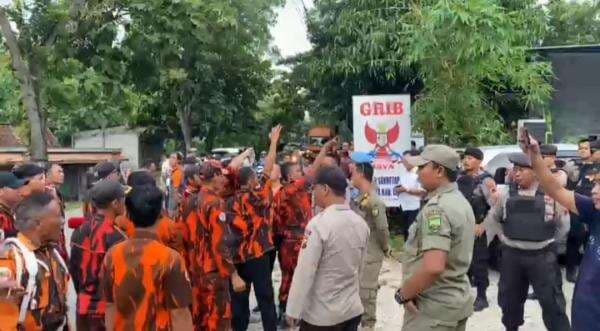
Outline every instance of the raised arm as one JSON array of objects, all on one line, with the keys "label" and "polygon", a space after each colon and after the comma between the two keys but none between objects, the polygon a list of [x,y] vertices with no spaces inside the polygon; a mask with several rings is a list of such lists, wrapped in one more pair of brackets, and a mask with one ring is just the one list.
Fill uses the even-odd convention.
[{"label": "raised arm", "polygon": [[[529,138],[529,143],[521,141],[521,146],[524,152],[530,156],[533,169],[541,186],[546,194],[548,195],[564,207],[576,214],[579,213],[576,206],[574,192],[570,191],[563,187],[548,168],[544,164],[540,151],[538,142],[531,136]],[[525,131],[520,135],[523,136],[527,133]]]},{"label": "raised arm", "polygon": [[242,165],[245,159],[249,157],[253,152],[253,148],[249,148],[234,158],[232,160],[229,165],[230,168],[234,170],[238,170]]},{"label": "raised arm", "polygon": [[334,138],[326,143],[321,149],[320,152],[316,158],[311,168],[311,173],[310,175],[314,176],[320,167],[328,153],[337,143],[337,138]]},{"label": "raised arm", "polygon": [[270,176],[272,170],[275,162],[277,151],[277,146],[279,141],[282,128],[282,125],[277,125],[271,130],[270,137],[270,144],[268,153],[265,159],[265,164],[263,172],[267,177]]}]

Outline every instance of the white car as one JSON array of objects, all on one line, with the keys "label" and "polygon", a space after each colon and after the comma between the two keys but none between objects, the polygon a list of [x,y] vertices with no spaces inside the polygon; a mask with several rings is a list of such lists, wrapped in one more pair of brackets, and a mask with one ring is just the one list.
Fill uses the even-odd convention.
[{"label": "white car", "polygon": [[[486,171],[493,175],[494,175],[497,169],[503,167],[507,168],[511,166],[509,159],[510,154],[520,152],[522,150],[516,145],[499,145],[497,146],[484,146],[480,148],[484,154],[482,165]],[[568,160],[578,158],[577,149],[578,151],[578,146],[574,144],[555,144],[558,148],[557,159]]]}]

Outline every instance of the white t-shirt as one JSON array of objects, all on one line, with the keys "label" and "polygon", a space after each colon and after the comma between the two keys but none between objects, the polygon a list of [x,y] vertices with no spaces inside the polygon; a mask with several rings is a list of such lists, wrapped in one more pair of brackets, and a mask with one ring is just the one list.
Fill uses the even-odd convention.
[{"label": "white t-shirt", "polygon": [[[411,211],[420,209],[421,197],[419,196],[413,195],[406,193],[399,194],[400,202],[403,211]],[[401,177],[401,185],[408,190],[420,190],[421,186],[418,180],[418,175],[414,168],[412,171],[407,171],[404,176]]]}]

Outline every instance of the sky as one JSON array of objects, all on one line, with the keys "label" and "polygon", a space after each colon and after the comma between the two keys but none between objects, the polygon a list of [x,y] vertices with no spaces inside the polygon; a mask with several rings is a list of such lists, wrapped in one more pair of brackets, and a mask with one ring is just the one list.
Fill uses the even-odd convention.
[{"label": "sky", "polygon": [[286,0],[286,6],[277,10],[278,15],[277,22],[271,29],[274,44],[278,47],[282,56],[287,57],[310,50],[311,46],[308,40],[306,25],[304,21],[302,2],[309,9],[313,7],[313,0]]}]

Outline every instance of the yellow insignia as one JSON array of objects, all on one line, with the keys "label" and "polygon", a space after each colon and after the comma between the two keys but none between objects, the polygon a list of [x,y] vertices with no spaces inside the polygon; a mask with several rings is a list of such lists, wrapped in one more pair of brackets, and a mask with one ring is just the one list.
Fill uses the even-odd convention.
[{"label": "yellow insignia", "polygon": [[379,209],[377,208],[373,208],[372,211],[372,215],[373,217],[377,217],[379,214]]}]

